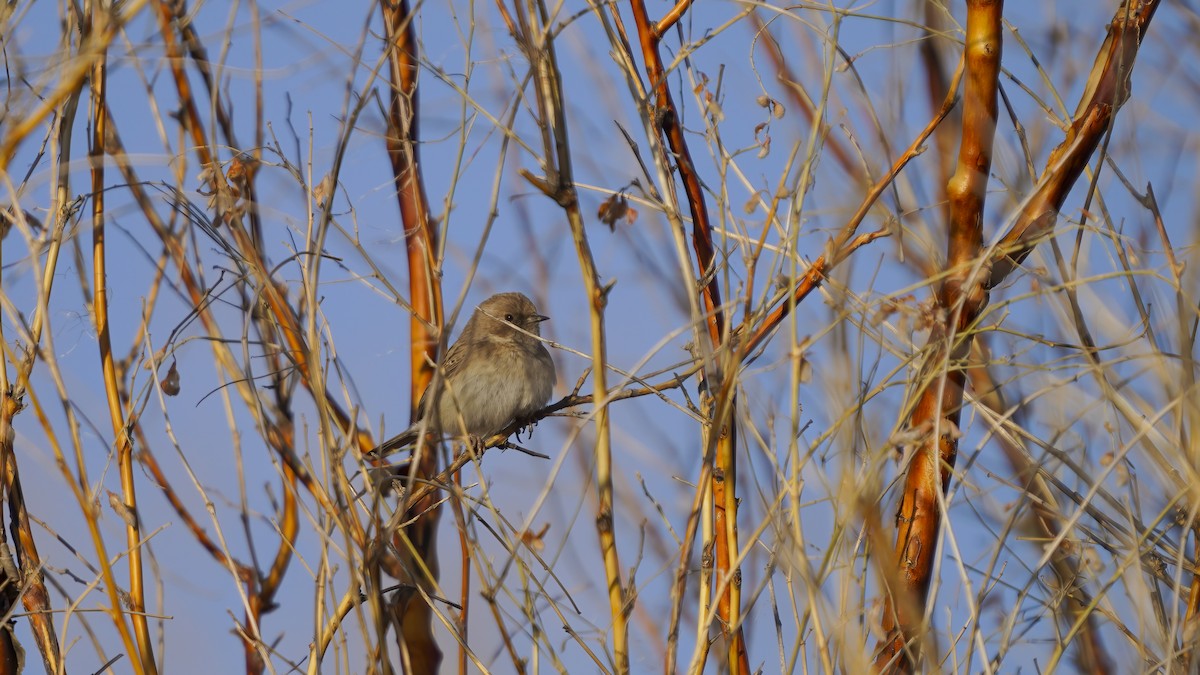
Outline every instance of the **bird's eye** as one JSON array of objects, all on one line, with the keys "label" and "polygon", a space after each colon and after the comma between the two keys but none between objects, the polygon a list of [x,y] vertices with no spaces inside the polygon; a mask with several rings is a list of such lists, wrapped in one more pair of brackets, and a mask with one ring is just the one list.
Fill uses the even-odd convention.
[{"label": "bird's eye", "polygon": [[505,321],[512,323],[514,319],[513,315],[510,313],[505,315]]}]

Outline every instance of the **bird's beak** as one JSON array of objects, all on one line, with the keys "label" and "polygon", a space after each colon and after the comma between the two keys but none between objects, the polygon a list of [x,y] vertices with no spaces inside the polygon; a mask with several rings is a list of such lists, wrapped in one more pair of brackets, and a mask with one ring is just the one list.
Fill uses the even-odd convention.
[{"label": "bird's beak", "polygon": [[540,323],[549,320],[550,317],[543,315],[538,314],[534,314],[531,318],[535,323]]}]

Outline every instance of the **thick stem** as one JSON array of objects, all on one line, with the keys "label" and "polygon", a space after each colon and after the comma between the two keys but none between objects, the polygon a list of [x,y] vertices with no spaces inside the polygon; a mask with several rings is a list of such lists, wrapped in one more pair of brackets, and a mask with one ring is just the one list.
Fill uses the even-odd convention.
[{"label": "thick stem", "polygon": [[[654,119],[678,168],[692,218],[692,243],[696,258],[697,279],[702,280],[701,304],[711,349],[715,351],[724,344],[727,333],[709,213],[700,179],[685,139],[679,111],[667,86],[665,68],[659,51],[663,30],[679,20],[689,4],[680,2],[659,24],[651,24],[644,0],[631,0],[649,85],[654,92]],[[737,507],[736,427],[732,422],[736,417],[732,388],[738,368],[730,359],[723,377],[713,363],[706,363],[701,375],[711,391],[720,388],[729,392],[727,400],[707,400],[704,412],[711,425],[704,437],[709,440],[716,433],[711,482],[717,587],[721,590],[716,599],[718,616],[727,641],[729,664],[733,673],[749,673],[750,669],[740,617],[740,570],[733,567],[738,558]]]},{"label": "thick stem", "polygon": [[948,485],[956,461],[965,372],[963,366],[972,339],[967,331],[987,301],[982,285],[981,258],[983,237],[982,222],[997,116],[997,97],[1002,38],[1003,0],[968,0],[962,139],[956,169],[947,186],[950,217],[947,250],[947,276],[937,297],[939,308],[946,321],[931,332],[927,356],[908,427],[925,433],[908,468],[897,523],[895,552],[897,588],[891,588],[882,624],[887,636],[877,654],[877,667],[911,673],[918,663],[912,642],[921,638],[925,604],[935,566],[938,537],[943,511],[941,497]]},{"label": "thick stem", "polygon": [[[388,54],[390,89],[387,146],[405,236],[412,310],[410,323],[411,413],[415,420],[417,402],[432,379],[444,320],[437,255],[438,235],[429,216],[428,203],[422,176],[419,149],[418,78],[419,59],[413,23],[414,15],[407,0],[381,3]],[[436,672],[443,657],[433,635],[434,611],[429,605],[414,594],[410,599],[396,604],[402,651],[407,653],[411,672]],[[432,589],[440,572],[435,548],[441,501],[435,493],[422,498],[406,500],[400,507],[409,513],[422,515],[407,527],[407,537],[414,547],[396,546],[406,556],[410,550],[421,559],[419,564],[404,564],[403,569],[427,571],[406,581]],[[418,453],[409,467],[408,480],[426,480],[438,473],[438,454],[427,449]],[[466,652],[460,651],[460,664],[465,667]],[[462,622],[466,626],[466,606],[464,602]]]},{"label": "thick stem", "polygon": [[[107,61],[103,53],[94,61],[90,80],[92,92],[92,136],[89,151],[92,183],[93,271],[93,313],[106,396],[117,454],[122,506],[134,516],[126,520],[126,539],[129,575],[128,601],[137,648],[130,651],[138,674],[151,675],[157,673],[145,608],[144,598],[142,533],[138,517],[132,445],[120,399],[118,382],[112,351],[108,314],[108,278],[106,265],[105,192],[104,154],[107,127],[106,94]],[[113,606],[110,610],[128,648],[133,647],[124,629],[124,619],[118,619],[123,603],[116,599],[116,579],[108,576],[105,580]],[[94,24],[99,21],[102,10],[96,2],[91,8],[90,19]],[[103,567],[111,576],[111,566]]]},{"label": "thick stem", "polygon": [[595,436],[594,449],[596,465],[597,505],[596,524],[609,598],[615,672],[629,673],[629,644],[628,625],[633,599],[624,586],[616,541],[616,515],[614,511],[613,465],[607,379],[608,369],[604,311],[607,300],[590,247],[574,182],[562,78],[558,65],[552,29],[547,8],[542,0],[528,0],[524,6],[516,4],[518,22],[511,25],[523,34],[513,35],[523,47],[533,67],[544,142],[546,176],[541,178],[526,174],[526,178],[562,206],[567,217],[580,268],[589,315],[591,343]]}]

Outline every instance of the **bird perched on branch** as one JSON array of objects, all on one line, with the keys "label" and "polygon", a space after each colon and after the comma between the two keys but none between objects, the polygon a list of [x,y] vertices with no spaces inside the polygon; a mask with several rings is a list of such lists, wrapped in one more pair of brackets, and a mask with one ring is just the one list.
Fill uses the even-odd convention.
[{"label": "bird perched on branch", "polygon": [[549,401],[556,378],[555,368],[549,352],[540,340],[540,324],[549,318],[540,314],[531,300],[521,293],[510,292],[492,295],[477,307],[458,338],[448,350],[431,383],[420,399],[417,419],[410,428],[378,446],[371,454],[383,456],[414,443],[423,434],[447,435],[477,442],[499,432],[512,422],[526,420]]}]

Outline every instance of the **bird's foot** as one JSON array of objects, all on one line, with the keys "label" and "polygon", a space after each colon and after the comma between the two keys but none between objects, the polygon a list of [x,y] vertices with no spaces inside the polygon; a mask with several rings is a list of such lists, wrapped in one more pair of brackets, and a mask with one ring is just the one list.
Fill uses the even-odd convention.
[{"label": "bird's foot", "polygon": [[465,440],[466,450],[472,454],[476,458],[481,457],[486,449],[486,439],[480,436],[470,435]]},{"label": "bird's foot", "polygon": [[516,420],[519,425],[515,433],[517,440],[521,442],[521,434],[524,433],[527,439],[531,438],[534,427],[538,424],[538,419],[534,418],[519,418]]}]

